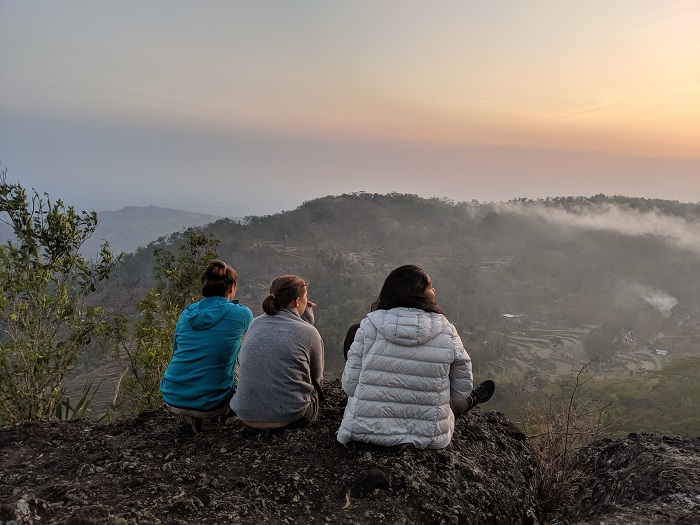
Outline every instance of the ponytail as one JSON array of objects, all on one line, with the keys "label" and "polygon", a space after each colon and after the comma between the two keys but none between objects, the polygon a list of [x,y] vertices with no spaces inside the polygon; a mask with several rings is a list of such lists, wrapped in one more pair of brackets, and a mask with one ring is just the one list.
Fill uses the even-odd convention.
[{"label": "ponytail", "polygon": [[270,287],[270,294],[263,300],[262,307],[265,312],[269,315],[275,315],[282,309],[287,307],[294,300],[304,295],[304,292],[307,285],[303,279],[295,275],[285,275],[277,278],[273,281]]},{"label": "ponytail", "polygon": [[263,300],[262,307],[265,312],[269,315],[276,315],[279,311],[279,309],[275,303],[275,295],[271,293]]}]

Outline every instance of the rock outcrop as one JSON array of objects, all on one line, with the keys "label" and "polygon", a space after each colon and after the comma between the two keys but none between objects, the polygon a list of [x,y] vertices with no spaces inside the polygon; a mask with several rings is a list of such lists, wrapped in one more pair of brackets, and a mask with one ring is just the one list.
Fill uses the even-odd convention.
[{"label": "rock outcrop", "polygon": [[[536,499],[535,485],[539,461],[521,431],[501,414],[479,407],[459,419],[451,446],[443,450],[390,449],[355,443],[346,448],[336,442],[335,435],[346,399],[337,382],[327,385],[327,395],[318,421],[308,429],[256,436],[247,435],[237,420],[227,427],[205,422],[204,431],[196,435],[165,409],[103,425],[83,421],[27,423],[0,429],[0,522],[89,524],[206,523],[469,524],[546,522]],[[575,500],[561,516],[560,523],[663,523],[698,523],[698,441],[656,436],[632,436],[623,442],[603,441],[581,452],[577,466],[584,474]],[[638,518],[645,513],[657,521]]]},{"label": "rock outcrop", "polygon": [[700,525],[700,438],[689,439],[650,434],[631,434],[624,440],[603,439],[578,452],[574,467],[584,476],[578,484],[578,490],[563,517],[570,523],[621,523]]}]

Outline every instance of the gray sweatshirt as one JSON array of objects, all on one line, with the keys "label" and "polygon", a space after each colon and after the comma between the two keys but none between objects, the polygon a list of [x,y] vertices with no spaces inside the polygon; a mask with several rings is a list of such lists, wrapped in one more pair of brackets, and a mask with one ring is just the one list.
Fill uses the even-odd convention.
[{"label": "gray sweatshirt", "polygon": [[[324,351],[323,342],[316,328],[304,320],[295,312],[289,309],[283,309],[275,315],[262,314],[251,322],[240,353],[240,367],[236,393],[229,404],[243,422],[265,422],[290,423],[303,416],[308,406],[313,388],[312,379],[321,384],[324,370]],[[313,317],[311,312],[305,313],[305,318]]]}]

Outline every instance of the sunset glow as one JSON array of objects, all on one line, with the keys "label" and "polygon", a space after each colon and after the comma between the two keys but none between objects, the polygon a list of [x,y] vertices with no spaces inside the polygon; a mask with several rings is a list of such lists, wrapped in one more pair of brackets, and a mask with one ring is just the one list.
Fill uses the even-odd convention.
[{"label": "sunset glow", "polygon": [[20,2],[0,0],[0,129],[0,159],[12,169],[31,164],[19,156],[19,133],[9,121],[27,119],[93,123],[98,126],[177,130],[192,134],[255,134],[295,140],[379,144],[387,142],[469,147],[488,146],[593,152],[637,157],[700,160],[700,1],[597,1],[575,3],[498,1],[481,4],[448,1],[434,4],[401,1],[332,3],[308,1],[290,3],[150,2]]}]

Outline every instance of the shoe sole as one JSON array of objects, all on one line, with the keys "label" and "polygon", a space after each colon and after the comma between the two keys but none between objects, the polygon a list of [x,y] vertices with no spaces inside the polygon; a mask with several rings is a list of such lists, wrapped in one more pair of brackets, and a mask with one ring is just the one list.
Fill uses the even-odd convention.
[{"label": "shoe sole", "polygon": [[485,399],[481,400],[480,400],[479,404],[486,402],[491,399],[495,391],[495,385],[494,381],[490,380],[486,380],[481,383],[486,389],[488,393],[488,395]]}]

